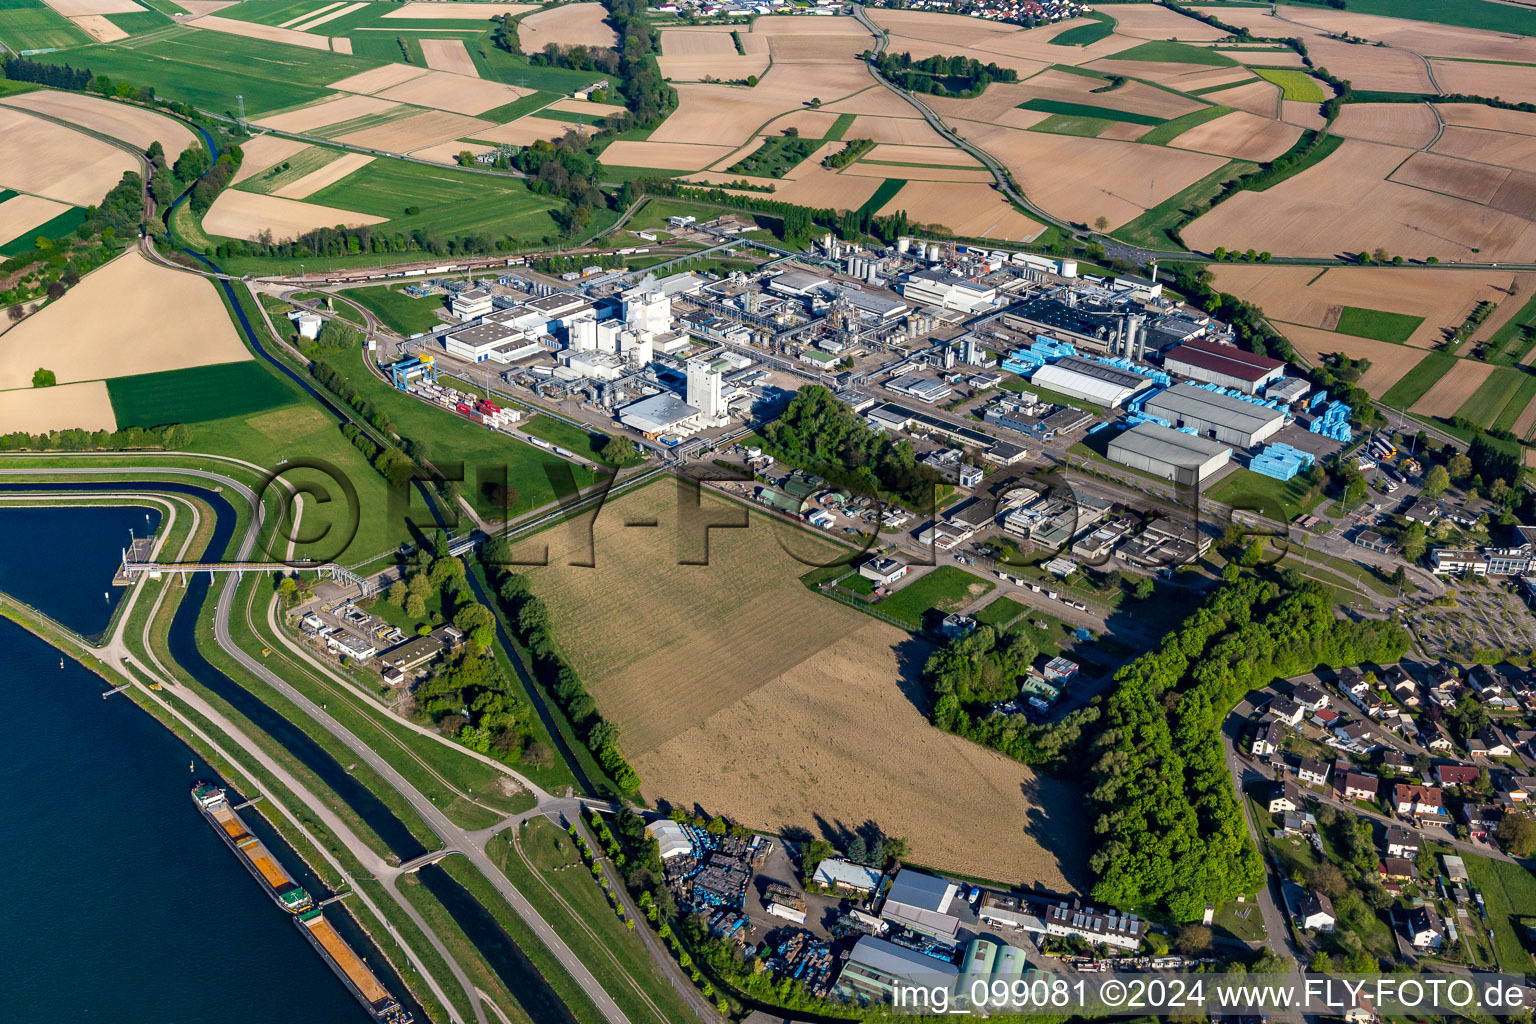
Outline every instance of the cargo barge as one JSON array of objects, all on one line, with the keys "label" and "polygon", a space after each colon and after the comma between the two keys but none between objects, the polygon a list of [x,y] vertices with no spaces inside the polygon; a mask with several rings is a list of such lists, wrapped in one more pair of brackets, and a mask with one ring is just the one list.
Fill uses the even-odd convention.
[{"label": "cargo barge", "polygon": [[393,998],[363,961],[324,916],[322,908],[285,871],[262,842],[249,832],[221,788],[198,782],[191,791],[194,802],[237,858],[283,910],[292,915],[296,926],[352,994],[359,1000],[378,1024],[413,1024],[414,1016]]}]

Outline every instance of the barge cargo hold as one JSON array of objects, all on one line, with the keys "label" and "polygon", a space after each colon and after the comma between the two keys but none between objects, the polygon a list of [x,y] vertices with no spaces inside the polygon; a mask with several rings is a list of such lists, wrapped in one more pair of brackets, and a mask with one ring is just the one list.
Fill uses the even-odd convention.
[{"label": "barge cargo hold", "polygon": [[294,916],[294,923],[319,954],[379,1024],[413,1024],[414,1016],[393,998],[363,961],[324,916],[323,910],[285,871],[262,842],[248,831],[222,788],[198,782],[192,790],[192,797],[206,818],[240,861],[280,907]]}]

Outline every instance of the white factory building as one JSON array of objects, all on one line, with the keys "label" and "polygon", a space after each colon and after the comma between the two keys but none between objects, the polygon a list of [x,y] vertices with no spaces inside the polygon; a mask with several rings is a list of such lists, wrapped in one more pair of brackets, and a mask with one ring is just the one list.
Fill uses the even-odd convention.
[{"label": "white factory building", "polygon": [[471,288],[456,293],[451,300],[451,310],[453,315],[463,320],[469,320],[489,314],[492,310],[492,295],[487,289]]},{"label": "white factory building", "polygon": [[686,404],[698,410],[702,421],[710,425],[719,425],[727,418],[727,404],[725,400],[722,367],[730,365],[722,360],[694,358],[685,363],[686,377]]},{"label": "white factory building", "polygon": [[1135,395],[1151,386],[1151,380],[1144,376],[1077,356],[1070,356],[1041,367],[1030,378],[1030,383],[1075,398],[1108,408],[1117,408]]},{"label": "white factory building", "polygon": [[670,392],[661,392],[630,404],[619,410],[618,418],[622,424],[652,439],[665,434],[673,434],[684,437],[694,434],[702,428],[700,411],[686,403]]},{"label": "white factory building", "polygon": [[1230,461],[1231,449],[1215,441],[1151,423],[1143,422],[1125,430],[1108,441],[1108,456],[1111,461],[1184,485],[1198,485]]},{"label": "white factory building", "polygon": [[1143,410],[1146,414],[1168,420],[1175,428],[1190,427],[1202,436],[1236,447],[1246,448],[1262,443],[1285,426],[1286,413],[1250,401],[1217,393],[1190,382],[1183,382],[1156,394],[1144,403]]},{"label": "white factory building", "polygon": [[1164,367],[1169,371],[1197,381],[1206,382],[1252,394],[1260,392],[1269,384],[1283,377],[1286,364],[1281,361],[1232,346],[1197,338],[1185,342],[1167,353],[1164,358]]},{"label": "white factory building", "polygon": [[493,323],[482,323],[453,331],[444,338],[444,347],[448,354],[472,362],[492,361],[506,364],[541,353],[545,350],[543,344],[536,338],[516,329]]},{"label": "white factory building", "polygon": [[998,294],[997,288],[964,279],[942,270],[927,270],[911,273],[902,285],[901,295],[913,306],[930,305],[973,313],[990,308],[997,302]]}]

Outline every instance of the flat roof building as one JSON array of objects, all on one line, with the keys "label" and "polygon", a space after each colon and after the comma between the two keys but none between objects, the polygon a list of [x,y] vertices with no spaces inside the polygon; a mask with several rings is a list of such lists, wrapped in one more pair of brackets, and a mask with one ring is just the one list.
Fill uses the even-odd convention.
[{"label": "flat roof building", "polygon": [[881,882],[881,871],[845,860],[833,858],[821,861],[814,872],[812,881],[838,893],[850,893],[865,897],[877,891]]},{"label": "flat roof building", "polygon": [[919,986],[925,989],[948,988],[959,975],[954,965],[874,936],[866,936],[859,939],[851,952],[835,987],[835,992],[843,999],[862,1004],[891,1002],[897,985]]},{"label": "flat roof building", "polygon": [[622,424],[652,438],[664,433],[675,433],[687,436],[697,432],[700,428],[700,411],[687,404],[671,393],[663,392],[627,405],[619,411],[619,419]]},{"label": "flat roof building", "polygon": [[1198,381],[1212,383],[1251,394],[1259,392],[1270,382],[1279,380],[1284,374],[1285,362],[1232,346],[1197,338],[1185,342],[1167,353],[1164,358],[1164,369]]},{"label": "flat roof building", "polygon": [[976,283],[940,270],[926,270],[912,273],[902,285],[902,296],[911,303],[918,305],[931,305],[974,312],[989,308],[997,301],[998,293],[996,288]]},{"label": "flat roof building", "polygon": [[1253,402],[1208,390],[1190,382],[1183,382],[1154,395],[1145,402],[1143,409],[1148,414],[1168,420],[1174,427],[1192,427],[1199,435],[1236,447],[1247,448],[1261,443],[1279,431],[1285,425],[1286,413]]},{"label": "flat roof building", "polygon": [[908,869],[899,872],[887,893],[881,912],[883,918],[916,931],[943,939],[952,939],[958,931],[959,919],[948,911],[958,889],[954,884],[940,877]]},{"label": "flat roof building", "polygon": [[1147,377],[1077,356],[1068,356],[1056,362],[1043,366],[1030,377],[1030,383],[1075,398],[1108,408],[1116,408],[1139,392],[1151,386],[1151,380]]},{"label": "flat roof building", "polygon": [[1108,457],[1115,462],[1184,485],[1198,485],[1229,461],[1232,449],[1214,441],[1148,422],[1143,422],[1127,429],[1109,440]]}]

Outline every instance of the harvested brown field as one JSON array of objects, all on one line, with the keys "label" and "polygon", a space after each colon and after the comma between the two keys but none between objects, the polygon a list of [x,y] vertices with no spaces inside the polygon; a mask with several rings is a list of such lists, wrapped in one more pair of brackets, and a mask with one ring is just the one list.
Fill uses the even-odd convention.
[{"label": "harvested brown field", "polygon": [[1037,237],[1043,226],[1019,212],[988,184],[936,183],[914,181],[903,187],[878,213],[887,214],[903,209],[916,223],[944,225],[955,235],[1021,242]]},{"label": "harvested brown field", "polygon": [[925,120],[915,117],[902,118],[861,115],[856,117],[844,135],[845,139],[867,138],[878,143],[924,147],[954,151],[944,140]]},{"label": "harvested brown field", "polygon": [[264,133],[241,144],[244,158],[232,183],[237,184],[295,155],[309,146],[307,142]]},{"label": "harvested brown field", "polygon": [[391,152],[405,153],[453,139],[470,137],[479,132],[494,126],[491,122],[460,114],[434,110],[425,111],[378,126],[338,136],[335,142]]},{"label": "harvested brown field", "polygon": [[1536,113],[1495,108],[1482,104],[1438,104],[1437,108],[1447,124],[1520,134],[1536,135]]},{"label": "harvested brown field", "polygon": [[1536,287],[1536,274],[1515,274],[1499,270],[1477,271],[1430,268],[1334,267],[1319,276],[1315,267],[1300,267],[1219,265],[1214,267],[1218,289],[1259,305],[1269,316],[1288,323],[1321,328],[1330,322],[1329,312],[1347,306],[1382,310],[1425,318],[1419,328],[1407,339],[1407,345],[1425,349],[1437,345],[1470,314],[1480,300],[1499,304],[1479,334],[1494,328],[1516,312],[1523,302],[1509,293],[1528,294]]},{"label": "harvested brown field", "polygon": [[658,62],[664,76],[676,82],[696,82],[711,78],[723,81],[731,81],[764,74],[769,65],[769,48],[766,36],[752,34],[750,30],[738,29],[746,54],[737,53],[730,26],[707,26],[663,30],[661,34],[662,52]]},{"label": "harvested brown field", "polygon": [[204,217],[203,228],[207,233],[242,239],[252,239],[269,230],[276,239],[289,239],[319,227],[358,226],[380,223],[388,218],[362,214],[346,210],[277,197],[232,190],[227,190],[219,195]]},{"label": "harvested brown field", "polygon": [[184,23],[198,28],[245,37],[321,50],[330,50],[328,39],[323,36],[233,19],[227,19],[217,15],[205,15]]},{"label": "harvested brown field", "polygon": [[143,11],[144,7],[131,0],[47,0],[47,5],[60,14],[68,18],[125,13],[134,13]]},{"label": "harvested brown field", "polygon": [[[1016,71],[1020,79],[1025,79],[1046,69],[1049,65],[1043,61],[969,46],[938,42],[922,38],[892,33],[888,38],[888,50],[911,53],[914,58],[925,58],[935,56],[970,58],[983,63],[994,63]],[[1073,54],[1068,50],[1063,57],[1063,63],[1076,63]]]},{"label": "harvested brown field", "polygon": [[373,161],[373,156],[361,153],[343,153],[329,163],[280,188],[271,194],[287,199],[302,199],[344,178],[348,175]]},{"label": "harvested brown field", "polygon": [[216,13],[221,10],[234,5],[239,0],[187,0],[177,5],[182,7],[195,17]]},{"label": "harvested brown field", "polygon": [[837,113],[866,114],[885,117],[910,118],[918,115],[910,104],[881,85],[873,85],[834,103],[825,103],[821,109]]},{"label": "harvested brown field", "polygon": [[1214,48],[1214,52],[1238,61],[1243,65],[1292,68],[1304,68],[1305,65],[1300,55],[1292,51],[1279,51],[1259,49],[1235,48]]},{"label": "harvested brown field", "polygon": [[[1436,93],[1423,61],[1417,54],[1399,49],[1352,44],[1324,37],[1317,37],[1305,41],[1308,51],[1316,66],[1329,68],[1341,77],[1350,80],[1356,89],[1419,93]],[[1436,66],[1435,78],[1444,89],[1445,82]]]},{"label": "harvested brown field", "polygon": [[926,164],[939,164],[970,167],[979,166],[978,161],[968,153],[953,147],[931,146],[915,146],[882,144],[874,147],[865,157],[865,161],[897,163]]},{"label": "harvested brown field", "polygon": [[1424,350],[1385,342],[1339,334],[1324,330],[1276,321],[1275,326],[1291,343],[1295,351],[1312,363],[1318,363],[1323,356],[1339,353],[1370,360],[1372,365],[1356,383],[1373,396],[1380,397],[1427,355]]},{"label": "harvested brown field", "polygon": [[560,139],[567,131],[578,127],[571,123],[528,115],[505,124],[484,129],[468,137],[488,142],[522,146],[531,145],[537,141]]},{"label": "harvested brown field", "polygon": [[37,433],[72,429],[116,431],[117,425],[105,382],[97,380],[59,385],[42,389],[30,387],[0,392],[0,433],[20,432]]},{"label": "harvested brown field", "polygon": [[436,2],[409,2],[383,15],[384,19],[446,19],[485,20],[505,14],[518,14],[536,9],[541,5],[520,3],[484,3],[465,0],[436,0]]},{"label": "harvested brown field", "polygon": [[353,55],[352,40],[346,37],[330,37],[329,41],[333,52],[346,55]]},{"label": "harvested brown field", "polygon": [[651,142],[741,146],[756,134],[759,127],[785,113],[802,109],[808,96],[819,96],[826,105],[870,86],[867,72],[850,60],[804,64],[776,63],[754,88],[706,84],[678,84],[679,107],[648,137]]},{"label": "harvested brown field", "polygon": [[603,151],[602,162],[611,166],[652,168],[670,170],[700,170],[731,154],[734,147],[643,141],[619,140],[611,144]]},{"label": "harvested brown field", "polygon": [[[1185,92],[1227,83],[1256,80],[1253,73],[1242,67],[1213,67],[1207,64],[1191,64],[1121,60],[1112,57],[1093,62],[1085,67],[1102,73],[1133,77],[1167,85]],[[1113,100],[1112,96],[1103,93],[1105,100]]]},{"label": "harvested brown field", "polygon": [[[916,183],[974,183],[989,184],[994,181],[992,173],[981,167],[968,167],[888,166],[860,161],[840,171],[844,175],[881,178],[899,178]],[[818,164],[821,158],[816,157]]]},{"label": "harvested brown field", "polygon": [[1481,164],[1428,152],[1417,152],[1393,172],[1389,180],[1467,199],[1480,204],[1488,204],[1512,172],[1508,168],[1487,164]]},{"label": "harvested brown field", "polygon": [[1493,365],[1466,359],[1458,359],[1449,371],[1434,384],[1428,392],[1410,408],[1416,414],[1434,417],[1450,417],[1455,415],[1493,371]]},{"label": "harvested brown field", "polygon": [[[1314,27],[1314,31],[1341,33],[1345,32],[1373,40],[1382,40],[1393,46],[1428,56],[1458,57],[1474,59],[1536,63],[1536,40],[1511,33],[1503,33],[1389,17],[1287,5],[1280,13],[1290,22],[1300,22]],[[1299,34],[1292,24],[1284,34]],[[1345,72],[1341,77],[1352,77]]]},{"label": "harvested brown field", "polygon": [[1268,118],[1278,119],[1281,114],[1282,92],[1279,86],[1264,80],[1258,80],[1252,83],[1220,91],[1215,96],[1220,104]]},{"label": "harvested brown field", "polygon": [[620,113],[627,109],[622,104],[602,103],[568,97],[556,101],[548,105],[547,109],[585,114],[597,117],[605,117]]},{"label": "harvested brown field", "polygon": [[1227,163],[1225,158],[1162,147],[1093,138],[1045,134],[967,123],[956,126],[958,133],[1005,164],[1030,200],[1059,218],[1090,224],[1103,215],[1112,228],[1121,225]]},{"label": "harvested brown field", "polygon": [[[762,828],[818,830],[818,820],[851,828],[872,820],[912,843],[912,860],[960,871],[1068,886],[1081,851],[1047,836],[1071,835],[1065,793],[1017,763],[934,729],[926,720],[918,673],[931,647],[905,633],[810,592],[797,579],[808,568],[783,550],[781,542],[823,559],[835,551],[827,541],[706,493],[703,504],[710,521],[748,522],[746,530],[684,531],[678,521],[679,498],[672,486],[660,483],[610,502],[591,524],[591,533],[556,529],[530,540],[527,553],[549,548],[549,566],[528,570],[529,582],[563,625],[557,639],[606,717],[620,727],[623,746],[641,774],[646,799],[701,806]],[[589,550],[600,571],[565,567],[571,553]],[[650,519],[661,525],[640,537],[624,523]],[[1042,817],[1060,806],[1062,818],[1045,829]]]},{"label": "harvested brown field", "polygon": [[973,18],[969,16],[881,7],[870,9],[867,13],[873,21],[895,35],[907,36],[940,44],[998,49],[1003,38],[1020,35],[1023,31],[1019,26]]},{"label": "harvested brown field", "polygon": [[[822,109],[795,109],[776,118],[763,128],[762,136],[779,135],[792,126],[802,137],[813,138],[824,137],[837,122],[838,115]],[[749,141],[754,148],[760,143],[761,137]],[[846,139],[860,137],[850,132],[844,135]]]},{"label": "harvested brown field", "polygon": [[114,42],[128,37],[128,33],[112,22],[105,15],[90,15],[69,19],[76,25],[98,42],[105,43]]},{"label": "harvested brown field", "polygon": [[879,185],[880,179],[839,174],[831,170],[817,166],[794,180],[780,182],[774,198],[783,201],[816,208],[830,208],[838,210],[857,209],[874,194]]},{"label": "harvested brown field", "polygon": [[69,209],[67,204],[31,195],[19,194],[0,202],[0,245],[24,236],[34,228]]},{"label": "harvested brown field", "polygon": [[1235,111],[1180,133],[1170,145],[1183,149],[1222,155],[1232,158],[1260,162],[1271,161],[1288,150],[1300,136],[1300,129],[1243,111]]},{"label": "harvested brown field", "polygon": [[64,296],[13,328],[0,348],[0,388],[30,388],[33,372],[42,364],[54,372],[60,384],[250,359],[211,281],[151,264],[134,249],[88,275]]},{"label": "harvested brown field", "polygon": [[178,121],[146,109],[82,93],[50,90],[39,90],[7,97],[2,102],[6,105],[47,114],[121,140],[141,149],[147,149],[155,140],[161,143],[168,157],[172,160],[196,140],[191,131]]},{"label": "harvested brown field", "polygon": [[1433,60],[1432,64],[1436,80],[1444,93],[1495,96],[1510,102],[1536,102],[1536,71],[1532,67],[1501,64]]},{"label": "harvested brown field", "polygon": [[1536,216],[1536,175],[1529,171],[1512,171],[1487,205],[1497,210],[1528,218]]},{"label": "harvested brown field", "polygon": [[1174,118],[1201,108],[1201,102],[1140,82],[1130,81],[1110,94],[1100,95],[1091,91],[1104,85],[1102,80],[1050,69],[1021,83],[1024,99],[1037,98],[1095,105],[1162,118]]},{"label": "harvested brown field", "polygon": [[459,39],[421,39],[420,43],[424,58],[429,68],[461,75],[472,78],[480,78],[479,73],[467,50],[463,41]]},{"label": "harvested brown field", "polygon": [[291,27],[310,18],[318,16],[328,11],[344,6],[347,0],[334,0],[318,8],[312,8],[286,20],[277,23],[278,27],[285,28]]},{"label": "harvested brown field", "polygon": [[1348,138],[1414,148],[1423,148],[1435,139],[1439,126],[1433,109],[1428,104],[1388,103],[1344,104],[1331,129],[1332,133]]},{"label": "harvested brown field", "polygon": [[447,164],[456,164],[458,155],[465,151],[477,155],[488,152],[494,152],[497,146],[480,143],[467,143],[456,139],[436,145],[413,151],[411,155],[416,158]]},{"label": "harvested brown field", "polygon": [[311,17],[291,26],[295,30],[308,32],[326,23],[352,13],[367,6],[367,2],[359,1],[345,4],[333,10],[314,12]]},{"label": "harvested brown field", "polygon": [[1016,113],[1034,113],[1017,109],[1019,104],[1035,95],[1027,83],[996,83],[988,87],[981,96],[970,99],[926,96],[923,102],[953,126],[955,120],[970,120],[988,124],[1002,124],[1004,119]]},{"label": "harvested brown field", "polygon": [[1289,256],[1329,256],[1360,249],[1361,238],[1408,258],[1509,260],[1518,254],[1529,254],[1536,245],[1536,226],[1529,220],[1459,199],[1384,180],[1414,151],[1348,139],[1336,151],[1320,163],[1262,193],[1242,192],[1192,222],[1183,231],[1184,242],[1197,250],[1238,243]]},{"label": "harvested brown field", "polygon": [[1468,127],[1448,126],[1432,148],[1432,152],[1517,169],[1536,167],[1536,136],[1510,133]]},{"label": "harvested brown field", "polygon": [[616,47],[617,37],[614,31],[605,21],[607,10],[602,4],[594,2],[561,4],[526,16],[518,24],[518,34],[524,54],[540,53],[550,42],[562,46],[584,45],[591,47]]},{"label": "harvested brown field", "polygon": [[424,75],[383,91],[379,95],[388,99],[468,115],[475,115],[512,102],[529,94],[533,91],[501,83],[439,71],[431,71]]},{"label": "harvested brown field", "polygon": [[1147,40],[1162,40],[1175,39],[1185,42],[1213,41],[1224,38],[1229,34],[1222,30],[1182,15],[1159,4],[1116,4],[1110,13],[1115,20],[1115,33]]},{"label": "harvested brown field", "polygon": [[0,147],[0,186],[31,193],[72,205],[85,206],[97,204],[119,181],[125,172],[139,170],[139,163],[124,151],[79,132],[9,107],[0,107],[0,137],[6,141]]},{"label": "harvested brown field", "polygon": [[710,57],[739,56],[731,32],[739,31],[727,26],[710,26],[699,28],[665,28],[660,33],[662,57]]},{"label": "harvested brown field", "polygon": [[331,83],[328,88],[347,92],[372,94],[421,76],[426,73],[426,69],[398,63],[390,63]]},{"label": "harvested brown field", "polygon": [[1137,141],[1150,130],[1148,126],[1123,122],[1111,122],[1094,136],[1096,138],[1123,141]]},{"label": "harvested brown field", "polygon": [[1308,102],[1282,100],[1280,119],[1287,123],[1315,130],[1323,130],[1326,126],[1326,121],[1317,104]]},{"label": "harvested brown field", "polygon": [[299,133],[365,116],[375,115],[396,109],[400,104],[388,100],[360,94],[342,93],[307,106],[254,120],[254,124],[280,131]]}]

